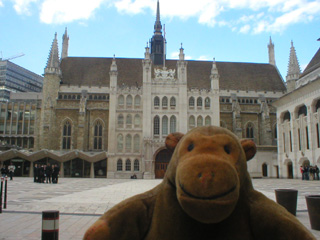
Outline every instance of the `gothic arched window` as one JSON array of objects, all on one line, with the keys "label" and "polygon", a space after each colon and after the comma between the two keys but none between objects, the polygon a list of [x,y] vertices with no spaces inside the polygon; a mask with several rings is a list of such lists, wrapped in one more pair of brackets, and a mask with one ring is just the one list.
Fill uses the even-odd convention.
[{"label": "gothic arched window", "polygon": [[176,105],[176,101],[175,97],[171,97],[170,102],[170,107],[175,107]]},{"label": "gothic arched window", "polygon": [[140,127],[141,125],[141,120],[140,115],[136,114],[134,118],[134,126],[136,127]]},{"label": "gothic arched window", "polygon": [[163,116],[162,121],[162,135],[168,135],[168,118],[167,116]]},{"label": "gothic arched window", "polygon": [[117,171],[122,171],[123,169],[123,164],[122,159],[118,159],[117,162]]},{"label": "gothic arched window", "polygon": [[134,137],[134,152],[139,152],[140,150],[140,137],[137,133]]},{"label": "gothic arched window", "polygon": [[155,116],[154,119],[154,135],[159,135],[160,133],[160,121],[159,116]]},{"label": "gothic arched window", "polygon": [[195,127],[195,117],[194,116],[190,116],[189,121],[189,127],[190,129]]},{"label": "gothic arched window", "polygon": [[126,134],[126,142],[125,146],[127,147],[125,147],[127,152],[130,151],[131,151],[132,145],[132,137],[129,133],[127,136]]},{"label": "gothic arched window", "polygon": [[154,99],[154,107],[158,108],[160,105],[160,101],[159,97],[156,96]]},{"label": "gothic arched window", "polygon": [[123,135],[121,134],[119,134],[117,138],[117,149],[118,151],[122,151],[123,149]]},{"label": "gothic arched window", "polygon": [[126,171],[131,171],[131,163],[130,159],[127,159],[126,162]]},{"label": "gothic arched window", "polygon": [[139,171],[140,169],[139,164],[140,166],[139,162],[138,158],[137,160],[136,158],[134,161],[134,171]]},{"label": "gothic arched window", "polygon": [[66,121],[63,126],[62,143],[62,149],[68,150],[66,149],[71,149],[71,125],[70,121]]},{"label": "gothic arched window", "polygon": [[124,96],[122,95],[121,94],[118,98],[118,105],[123,107],[124,105]]},{"label": "gothic arched window", "polygon": [[254,137],[254,125],[252,123],[248,123],[246,129],[246,138],[250,138],[253,139]]},{"label": "gothic arched window", "polygon": [[170,121],[170,133],[172,133],[176,132],[176,117],[175,116],[171,116]]},{"label": "gothic arched window", "polygon": [[198,116],[197,120],[197,124],[198,128],[199,126],[203,126],[203,120],[202,116]]},{"label": "gothic arched window", "polygon": [[195,100],[194,97],[190,97],[189,100],[189,107],[192,107],[193,108],[195,104]]},{"label": "gothic arched window", "polygon": [[168,99],[166,96],[162,98],[162,106],[163,108],[167,108],[168,106]]},{"label": "gothic arched window", "polygon": [[121,113],[118,117],[118,126],[119,128],[123,128],[124,124],[124,118],[122,114]]},{"label": "gothic arched window", "polygon": [[126,117],[126,127],[131,127],[132,125],[132,115],[130,114],[129,113]]},{"label": "gothic arched window", "polygon": [[202,107],[202,99],[203,98],[199,97],[197,99],[197,107]]},{"label": "gothic arched window", "polygon": [[210,108],[210,98],[208,97],[206,98],[205,99],[205,108]]},{"label": "gothic arched window", "polygon": [[102,125],[100,121],[97,121],[95,125],[94,126],[94,144],[93,148],[96,150],[101,150],[102,148]]},{"label": "gothic arched window", "polygon": [[205,118],[205,126],[210,126],[211,124],[211,118],[212,117],[208,116]]},{"label": "gothic arched window", "polygon": [[133,100],[131,95],[128,95],[126,99],[126,106],[130,108],[132,107],[132,100]]},{"label": "gothic arched window", "polygon": [[134,101],[135,107],[138,108],[140,107],[141,101],[141,97],[138,95],[136,95]]}]

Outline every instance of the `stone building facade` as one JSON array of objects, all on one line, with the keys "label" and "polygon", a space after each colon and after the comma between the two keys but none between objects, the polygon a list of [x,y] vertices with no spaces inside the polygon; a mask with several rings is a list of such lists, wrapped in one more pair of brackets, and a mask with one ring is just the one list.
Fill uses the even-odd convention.
[{"label": "stone building facade", "polygon": [[300,166],[311,165],[320,165],[320,103],[320,48],[316,53],[307,66],[305,70],[301,73],[295,50],[292,42],[290,54],[287,78],[288,92],[273,104],[277,109],[278,141],[278,162],[280,177],[287,178],[301,178]]},{"label": "stone building facade", "polygon": [[184,133],[197,126],[216,125],[228,128],[241,138],[252,138],[258,146],[258,154],[249,163],[249,171],[253,177],[278,177],[276,135],[276,111],[271,103],[286,93],[286,87],[275,65],[274,46],[270,38],[269,49],[269,64],[251,63],[186,60],[183,46],[181,46],[178,60],[167,60],[164,51],[164,44],[166,40],[163,36],[158,2],[157,16],[154,28],[154,34],[144,51],[144,58],[92,58],[68,56],[68,36],[66,31],[63,37],[61,60],[59,57],[57,36],[55,35],[45,70],[41,104],[38,105],[38,114],[35,132],[33,152],[24,152],[13,150],[0,154],[0,161],[8,161],[13,158],[18,157],[30,162],[30,175],[34,163],[58,163],[61,167],[61,175],[67,177],[91,177],[130,178],[134,173],[139,178],[151,179],[163,177],[171,156],[164,146],[165,137],[172,132],[178,131]]}]

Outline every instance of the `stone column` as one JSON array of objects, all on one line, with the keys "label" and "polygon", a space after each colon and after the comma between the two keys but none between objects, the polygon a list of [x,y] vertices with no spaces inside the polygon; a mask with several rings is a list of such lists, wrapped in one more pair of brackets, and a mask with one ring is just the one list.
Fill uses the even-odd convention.
[{"label": "stone column", "polygon": [[32,162],[31,161],[30,166],[29,177],[33,177],[34,173],[33,168],[34,170],[34,163]]},{"label": "stone column", "polygon": [[95,163],[91,162],[90,171],[90,178],[94,178],[95,177],[94,170],[94,164]]},{"label": "stone column", "polygon": [[60,171],[59,175],[60,177],[64,177],[64,164],[62,161],[60,164]]}]

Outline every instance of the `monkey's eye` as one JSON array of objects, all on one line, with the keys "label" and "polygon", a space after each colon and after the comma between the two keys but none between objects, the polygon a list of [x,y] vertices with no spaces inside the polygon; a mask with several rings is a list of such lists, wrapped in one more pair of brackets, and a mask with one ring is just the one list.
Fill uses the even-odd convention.
[{"label": "monkey's eye", "polygon": [[230,154],[231,151],[229,146],[227,145],[224,146],[224,151],[228,154]]},{"label": "monkey's eye", "polygon": [[189,144],[187,149],[189,150],[187,151],[192,151],[194,148],[194,144],[192,142],[191,144]]}]

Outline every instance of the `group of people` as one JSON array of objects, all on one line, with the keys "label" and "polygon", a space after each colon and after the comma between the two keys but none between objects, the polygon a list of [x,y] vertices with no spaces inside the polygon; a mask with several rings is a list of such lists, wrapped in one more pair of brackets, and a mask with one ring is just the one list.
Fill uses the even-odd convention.
[{"label": "group of people", "polygon": [[3,167],[1,169],[1,175],[3,178],[9,175],[10,176],[10,180],[13,180],[13,177],[16,166],[11,163],[10,164],[7,168],[4,164]]},{"label": "group of people", "polygon": [[59,166],[56,164],[52,164],[51,166],[49,162],[47,165],[43,164],[41,165],[35,164],[34,167],[34,182],[43,183],[58,183],[58,179],[60,170]]},{"label": "group of people", "polygon": [[310,165],[311,166],[306,165],[304,166],[300,166],[300,171],[302,175],[302,180],[320,180],[319,177],[319,169],[317,165],[314,166]]}]

